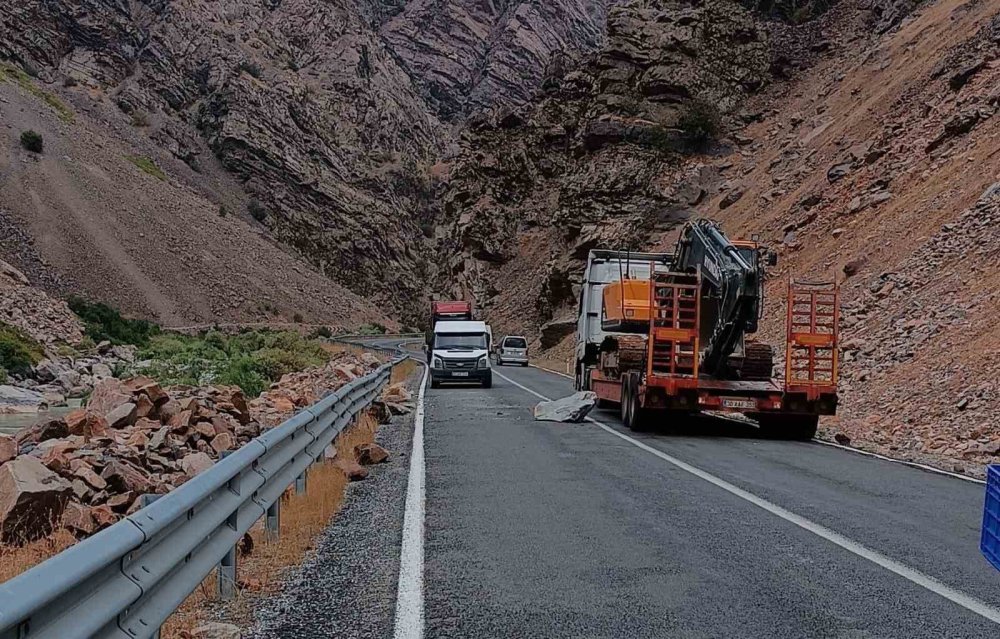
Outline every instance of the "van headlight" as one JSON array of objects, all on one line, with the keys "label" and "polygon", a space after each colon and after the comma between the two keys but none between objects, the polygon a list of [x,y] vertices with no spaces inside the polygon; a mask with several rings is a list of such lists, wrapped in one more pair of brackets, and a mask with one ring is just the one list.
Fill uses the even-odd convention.
[{"label": "van headlight", "polygon": [[441,358],[434,356],[432,362],[432,368],[437,369],[443,369],[443,363],[441,359]]},{"label": "van headlight", "polygon": [[489,356],[483,356],[478,360],[477,369],[489,369]]}]

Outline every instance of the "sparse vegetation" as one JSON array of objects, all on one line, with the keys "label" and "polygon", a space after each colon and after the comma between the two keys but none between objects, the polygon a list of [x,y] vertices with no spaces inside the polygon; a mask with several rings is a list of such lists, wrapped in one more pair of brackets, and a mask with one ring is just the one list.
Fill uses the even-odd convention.
[{"label": "sparse vegetation", "polygon": [[166,175],[162,169],[150,158],[145,156],[130,156],[126,156],[126,159],[144,172],[162,181],[166,181]]},{"label": "sparse vegetation", "polygon": [[251,61],[241,61],[238,67],[238,71],[246,73],[257,79],[261,79],[262,71],[259,65]]},{"label": "sparse vegetation", "polygon": [[67,88],[71,88],[77,86],[78,82],[75,78],[71,76],[66,76],[63,81],[63,86]]},{"label": "sparse vegetation", "polygon": [[44,349],[38,342],[22,330],[17,327],[0,322],[0,371],[4,371],[1,378],[6,379],[8,373],[21,375],[29,373],[32,367],[44,358]]},{"label": "sparse vegetation", "polygon": [[293,314],[293,322],[296,323],[301,323],[304,321],[303,314],[297,312]]},{"label": "sparse vegetation", "polygon": [[219,217],[226,217],[228,214],[228,208],[223,204],[219,206],[218,213]]},{"label": "sparse vegetation", "polygon": [[317,328],[310,334],[310,338],[315,339],[328,339],[332,337],[333,333],[330,328],[325,326],[322,326]]},{"label": "sparse vegetation", "polygon": [[71,298],[68,303],[71,310],[79,316],[85,325],[85,335],[94,342],[109,341],[115,344],[131,344],[142,346],[148,344],[151,338],[161,331],[156,324],[145,320],[124,318],[119,312],[103,303],[94,303],[78,298]]},{"label": "sparse vegetation", "polygon": [[369,335],[383,334],[387,333],[387,328],[379,323],[370,323],[360,326],[357,332],[360,334]]},{"label": "sparse vegetation", "polygon": [[66,123],[72,123],[74,119],[73,111],[55,95],[44,90],[37,86],[30,76],[23,70],[8,63],[0,62],[0,81],[9,81],[13,82],[32,95],[42,100],[55,111],[58,117]]},{"label": "sparse vegetation", "polygon": [[141,110],[135,110],[131,116],[131,122],[132,126],[142,128],[150,126],[150,119],[149,114]]},{"label": "sparse vegetation", "polygon": [[23,148],[34,153],[42,153],[44,146],[43,136],[35,131],[33,130],[27,130],[21,133],[20,142]]},{"label": "sparse vegetation", "polygon": [[718,137],[722,127],[721,114],[716,106],[704,100],[695,100],[689,104],[679,118],[677,126],[681,130],[686,146],[693,150],[701,150]]},{"label": "sparse vegetation", "polygon": [[253,218],[254,219],[259,222],[263,222],[268,216],[268,211],[264,205],[260,201],[255,198],[251,198],[248,203],[247,206],[248,211]]},{"label": "sparse vegetation", "polygon": [[801,24],[826,12],[833,4],[831,0],[739,0],[743,6],[757,13],[772,18],[776,18],[794,24]]},{"label": "sparse vegetation", "polygon": [[313,339],[303,337],[292,331],[278,331],[258,330],[229,335],[213,330],[198,336],[188,336],[175,333],[161,333],[152,337],[139,354],[139,360],[150,360],[151,366],[142,371],[167,384],[187,384],[198,385],[212,383],[238,385],[250,397],[255,397],[284,374],[324,364],[329,358],[321,343]]}]

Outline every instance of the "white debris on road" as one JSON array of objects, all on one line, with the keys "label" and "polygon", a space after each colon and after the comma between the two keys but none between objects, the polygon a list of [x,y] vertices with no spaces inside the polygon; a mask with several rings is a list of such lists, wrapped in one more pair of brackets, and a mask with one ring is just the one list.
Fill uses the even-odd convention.
[{"label": "white debris on road", "polygon": [[575,422],[582,422],[596,404],[597,394],[591,391],[583,391],[567,397],[556,400],[539,402],[533,410],[534,419],[540,421]]}]

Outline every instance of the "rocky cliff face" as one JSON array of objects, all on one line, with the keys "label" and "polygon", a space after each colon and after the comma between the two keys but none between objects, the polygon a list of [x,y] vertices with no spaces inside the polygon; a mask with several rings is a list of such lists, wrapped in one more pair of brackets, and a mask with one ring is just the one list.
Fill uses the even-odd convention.
[{"label": "rocky cliff face", "polygon": [[726,0],[702,2],[659,0],[655,2],[628,2],[608,13],[608,43],[577,69],[553,69],[543,83],[544,94],[530,107],[498,110],[488,117],[473,118],[462,138],[462,151],[454,161],[442,205],[447,226],[441,234],[442,254],[453,256],[442,281],[456,285],[455,294],[473,294],[483,308],[492,309],[494,322],[535,330],[575,298],[572,286],[591,247],[643,248],[657,232],[671,228],[705,197],[714,169],[682,170],[678,159],[724,125],[747,95],[763,87],[769,76],[770,54],[767,35],[746,10]]},{"label": "rocky cliff face", "polygon": [[603,41],[607,9],[615,0],[550,0],[543,2],[524,0],[492,0],[487,2],[464,0],[413,0],[398,8],[398,13],[381,28],[380,33],[403,67],[416,82],[430,105],[445,119],[458,119],[469,112],[499,104],[522,104],[531,97],[553,58],[572,58],[598,48]]}]

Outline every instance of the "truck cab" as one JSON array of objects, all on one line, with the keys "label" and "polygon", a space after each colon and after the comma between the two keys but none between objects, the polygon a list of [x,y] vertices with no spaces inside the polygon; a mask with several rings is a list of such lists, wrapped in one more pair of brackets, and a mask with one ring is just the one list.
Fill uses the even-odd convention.
[{"label": "truck cab", "polygon": [[492,339],[490,327],[481,321],[440,321],[435,324],[430,353],[430,372],[432,388],[438,388],[441,383],[479,383],[485,388],[490,388],[492,384],[492,370],[490,364],[489,350]]}]

